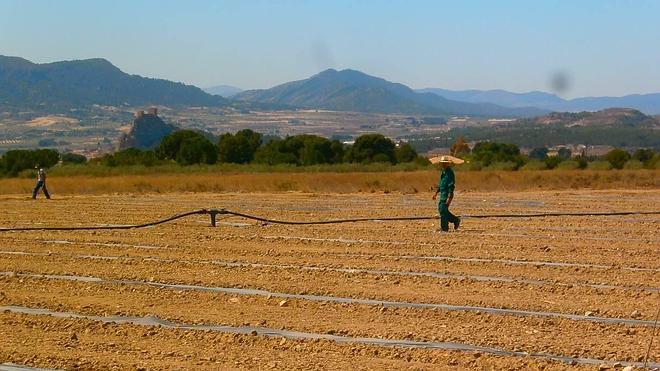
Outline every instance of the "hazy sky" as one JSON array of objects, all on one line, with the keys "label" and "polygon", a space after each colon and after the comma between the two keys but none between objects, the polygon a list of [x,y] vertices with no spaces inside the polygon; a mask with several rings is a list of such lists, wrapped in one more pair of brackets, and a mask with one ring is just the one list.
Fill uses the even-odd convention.
[{"label": "hazy sky", "polygon": [[19,56],[37,62],[104,57],[127,73],[170,79],[204,87],[225,84],[246,88],[262,88],[293,80],[305,78],[326,68],[352,68],[415,88],[438,87],[453,89],[505,89],[515,91],[550,90],[552,76],[567,76],[568,88],[562,92],[564,97],[660,92],[660,0],[567,0],[563,1],[501,0],[466,1],[412,0],[308,0],[232,1],[210,0],[167,1],[161,0],[0,0],[0,54]]}]

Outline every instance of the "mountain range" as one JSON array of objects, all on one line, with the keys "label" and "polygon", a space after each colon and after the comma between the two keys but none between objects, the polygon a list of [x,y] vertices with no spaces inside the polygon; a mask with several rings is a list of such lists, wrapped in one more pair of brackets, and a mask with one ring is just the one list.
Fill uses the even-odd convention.
[{"label": "mountain range", "polygon": [[227,104],[227,100],[219,96],[211,95],[196,87],[161,79],[155,79],[126,74],[105,59],[94,59],[67,61],[42,64],[36,64],[19,57],[0,56],[0,104],[12,107],[28,107],[53,111],[71,108],[78,108],[94,104],[118,106],[124,105],[133,106],[156,105],[219,106]]},{"label": "mountain range", "polygon": [[621,97],[584,97],[567,100],[553,94],[537,91],[525,93],[515,93],[502,90],[451,90],[436,88],[417,89],[416,91],[422,93],[432,93],[445,98],[460,101],[474,103],[490,103],[506,107],[536,107],[544,110],[573,112],[586,111],[595,111],[615,107],[636,109],[648,115],[660,114],[660,93],[626,95]]},{"label": "mountain range", "polygon": [[392,82],[357,71],[348,69],[340,71],[328,69],[307,79],[285,83],[269,89],[250,90],[234,95],[234,99],[244,101],[285,105],[304,108],[377,113],[391,113],[441,115],[462,115],[481,116],[522,117],[538,115],[549,112],[532,107],[504,107],[489,103],[469,103],[450,100],[431,93],[419,93],[402,84]]},{"label": "mountain range", "polygon": [[58,113],[95,104],[107,106],[144,106],[148,105],[224,107],[229,105],[242,109],[270,110],[303,108],[374,113],[397,113],[411,115],[505,117],[527,117],[543,115],[553,111],[594,111],[614,107],[634,108],[647,114],[660,114],[660,93],[619,97],[589,97],[566,100],[552,94],[542,92],[514,93],[502,90],[464,90],[428,89],[414,90],[404,85],[348,69],[340,71],[329,69],[303,80],[290,82],[267,89],[242,91],[238,88],[224,85],[209,88],[205,91],[197,87],[161,79],[154,79],[125,73],[106,60],[100,58],[37,64],[19,57],[0,56],[0,109],[28,109]]}]

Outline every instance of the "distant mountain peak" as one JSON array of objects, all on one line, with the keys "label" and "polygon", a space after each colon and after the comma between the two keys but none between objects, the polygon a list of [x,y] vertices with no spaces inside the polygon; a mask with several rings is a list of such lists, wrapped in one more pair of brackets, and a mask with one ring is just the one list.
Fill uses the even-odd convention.
[{"label": "distant mountain peak", "polygon": [[30,108],[42,111],[60,112],[72,108],[81,108],[96,104],[112,106],[129,105],[135,106],[154,105],[175,105],[220,106],[228,103],[223,97],[209,95],[196,87],[161,79],[146,78],[136,75],[130,75],[123,72],[109,61],[103,58],[97,58],[36,64],[19,57],[0,56],[0,102],[10,107]]},{"label": "distant mountain peak", "polygon": [[234,97],[239,100],[304,108],[316,108],[340,111],[434,115],[450,115],[459,114],[481,116],[495,116],[518,117],[542,114],[548,112],[533,108],[515,109],[505,108],[490,104],[473,104],[453,101],[431,94],[419,94],[403,84],[395,83],[356,70],[346,69],[339,71],[335,69],[327,69],[306,79],[281,84],[270,89],[245,91]]}]

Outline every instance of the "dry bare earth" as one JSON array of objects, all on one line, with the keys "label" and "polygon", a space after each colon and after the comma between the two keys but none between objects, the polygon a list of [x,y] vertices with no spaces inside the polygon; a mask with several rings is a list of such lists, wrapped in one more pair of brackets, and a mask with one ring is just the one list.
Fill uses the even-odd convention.
[{"label": "dry bare earth", "polygon": [[[0,241],[0,304],[5,310],[0,316],[0,361],[50,368],[268,368],[400,368],[561,369],[571,366],[554,358],[576,358],[576,368],[642,361],[652,334],[652,321],[660,299],[659,215],[636,216],[492,219],[465,219],[459,231],[438,235],[434,221],[406,222],[372,222],[317,226],[263,225],[235,218],[222,219],[216,228],[209,227],[208,216],[196,216],[153,228],[123,231],[1,232]],[[428,194],[174,193],[163,195],[106,195],[32,201],[16,195],[3,195],[1,226],[71,226],[138,223],[198,208],[218,207],[275,218],[295,220],[423,215],[432,215],[435,207]],[[462,214],[649,210],[659,203],[660,191],[606,191],[475,193],[460,194],[453,209]],[[49,314],[76,313],[77,319],[26,312],[28,308],[49,310]],[[447,342],[458,348],[483,347],[475,351],[446,350]],[[658,362],[659,340],[651,349],[651,361]]]}]

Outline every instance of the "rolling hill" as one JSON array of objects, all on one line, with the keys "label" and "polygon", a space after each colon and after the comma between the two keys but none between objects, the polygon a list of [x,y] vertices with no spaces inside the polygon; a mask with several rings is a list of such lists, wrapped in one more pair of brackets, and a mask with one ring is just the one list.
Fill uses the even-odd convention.
[{"label": "rolling hill", "polygon": [[0,104],[11,107],[23,107],[44,110],[59,110],[69,108],[79,108],[95,104],[113,106],[176,105],[199,106],[220,106],[227,103],[227,99],[209,94],[196,87],[161,79],[155,79],[126,74],[105,59],[94,59],[67,61],[43,64],[36,64],[19,57],[0,56]]},{"label": "rolling hill", "polygon": [[649,115],[660,114],[660,93],[648,94],[636,94],[619,97],[586,97],[567,100],[550,93],[536,91],[525,93],[514,93],[503,90],[450,90],[437,88],[418,89],[417,92],[432,93],[445,98],[470,103],[490,103],[506,107],[536,107],[553,111],[568,111],[572,112],[587,111],[596,111],[616,107],[622,107],[635,109]]},{"label": "rolling hill", "polygon": [[660,121],[655,117],[646,115],[639,111],[634,109],[624,108],[612,108],[594,112],[583,111],[575,113],[571,112],[554,112],[546,115],[533,118],[520,120],[519,122],[524,124],[547,125],[557,125],[565,127],[575,127],[579,126],[588,127],[606,127],[655,128],[660,128]]},{"label": "rolling hill", "polygon": [[348,69],[340,71],[329,69],[307,79],[287,83],[263,90],[247,90],[233,97],[238,100],[283,105],[303,108],[376,113],[390,113],[444,115],[494,116],[503,117],[525,117],[539,115],[549,112],[535,108],[509,108],[487,103],[478,104],[454,101],[429,93],[417,93],[405,85],[394,83],[353,70]]}]

